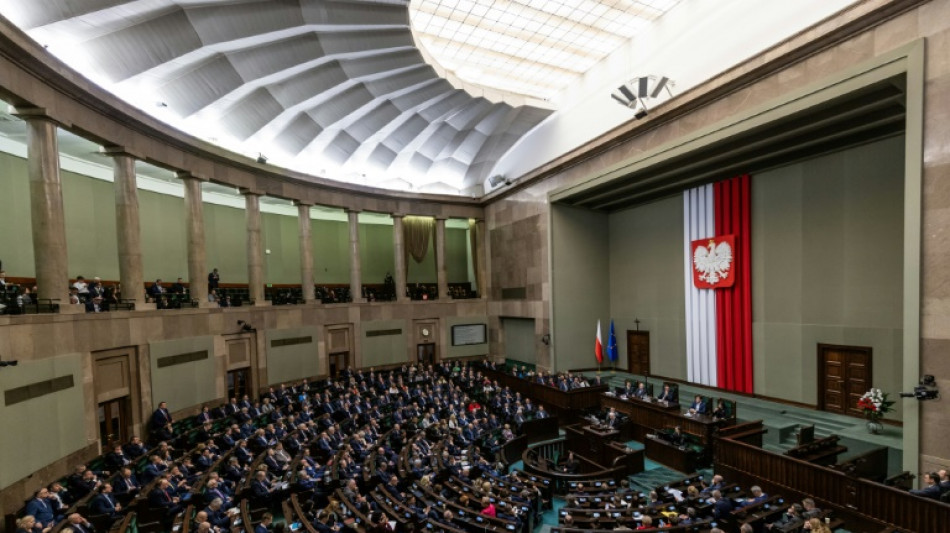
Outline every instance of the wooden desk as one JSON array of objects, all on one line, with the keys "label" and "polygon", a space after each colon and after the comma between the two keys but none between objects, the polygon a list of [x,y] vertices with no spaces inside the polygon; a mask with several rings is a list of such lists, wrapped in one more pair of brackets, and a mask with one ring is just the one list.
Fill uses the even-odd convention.
[{"label": "wooden desk", "polygon": [[512,375],[485,367],[476,368],[484,375],[493,381],[497,381],[500,386],[507,387],[513,392],[519,392],[524,396],[530,397],[536,403],[544,405],[546,410],[559,418],[561,423],[570,423],[579,419],[584,411],[599,406],[599,396],[610,389],[608,385],[602,385],[575,389],[567,392],[526,379],[522,379]]},{"label": "wooden desk", "polygon": [[613,454],[608,458],[608,444],[619,438],[619,431],[614,429],[599,429],[590,425],[580,426],[566,426],[567,449],[604,467],[608,467],[612,465]]},{"label": "wooden desk", "polygon": [[667,442],[659,439],[651,438],[646,438],[644,442],[646,455],[650,459],[665,465],[675,470],[688,474],[695,472],[701,467],[706,466],[703,454],[689,447],[682,447],[674,446]]},{"label": "wooden desk", "polygon": [[718,427],[729,425],[735,420],[716,420],[711,417],[703,415],[686,416],[680,412],[679,405],[665,406],[661,404],[632,399],[624,399],[614,396],[604,394],[600,396],[601,404],[604,408],[612,407],[628,417],[633,428],[632,439],[642,442],[646,442],[646,435],[667,427],[681,426],[684,433],[688,433],[699,437],[702,445],[706,447],[712,446],[714,433]]}]

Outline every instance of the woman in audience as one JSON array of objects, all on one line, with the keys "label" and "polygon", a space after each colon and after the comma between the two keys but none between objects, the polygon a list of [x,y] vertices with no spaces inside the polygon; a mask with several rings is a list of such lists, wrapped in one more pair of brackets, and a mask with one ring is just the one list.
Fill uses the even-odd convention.
[{"label": "woman in audience", "polygon": [[37,525],[36,519],[31,515],[26,515],[16,521],[16,533],[47,533],[52,527],[44,527]]},{"label": "woman in audience", "polygon": [[829,527],[825,524],[818,518],[811,518],[805,522],[803,530],[805,531],[809,531],[812,533],[832,533]]},{"label": "woman in audience", "polygon": [[493,517],[496,517],[497,515],[496,509],[494,503],[493,504],[488,496],[484,496],[481,501],[482,505],[481,514]]}]

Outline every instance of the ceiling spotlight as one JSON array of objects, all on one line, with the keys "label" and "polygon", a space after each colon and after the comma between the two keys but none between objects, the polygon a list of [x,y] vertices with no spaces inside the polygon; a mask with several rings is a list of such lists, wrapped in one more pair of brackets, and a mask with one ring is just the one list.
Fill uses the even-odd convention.
[{"label": "ceiling spotlight", "polygon": [[666,77],[644,76],[631,80],[617,88],[611,95],[613,99],[622,105],[635,111],[635,119],[641,119],[647,116],[649,109],[644,100],[651,99],[657,99],[665,89],[671,97],[673,81]]},{"label": "ceiling spotlight", "polygon": [[256,160],[258,164],[266,164],[268,159],[267,158],[264,154],[260,153],[259,154]]}]

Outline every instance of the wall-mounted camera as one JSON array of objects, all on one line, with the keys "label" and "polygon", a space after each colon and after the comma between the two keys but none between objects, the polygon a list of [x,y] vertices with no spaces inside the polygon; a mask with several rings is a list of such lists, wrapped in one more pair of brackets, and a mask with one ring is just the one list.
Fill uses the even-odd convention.
[{"label": "wall-mounted camera", "polygon": [[939,399],[939,392],[936,385],[934,375],[925,375],[920,380],[920,385],[916,386],[913,392],[904,392],[900,393],[900,397],[905,398],[915,398],[920,401]]}]

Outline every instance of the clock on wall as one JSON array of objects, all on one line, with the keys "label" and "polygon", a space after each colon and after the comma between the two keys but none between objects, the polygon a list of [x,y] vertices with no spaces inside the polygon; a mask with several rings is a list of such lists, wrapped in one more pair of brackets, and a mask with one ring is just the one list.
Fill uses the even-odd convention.
[{"label": "clock on wall", "polygon": [[429,337],[429,331],[427,328],[423,328],[421,331],[422,335],[427,337],[428,335]]}]

